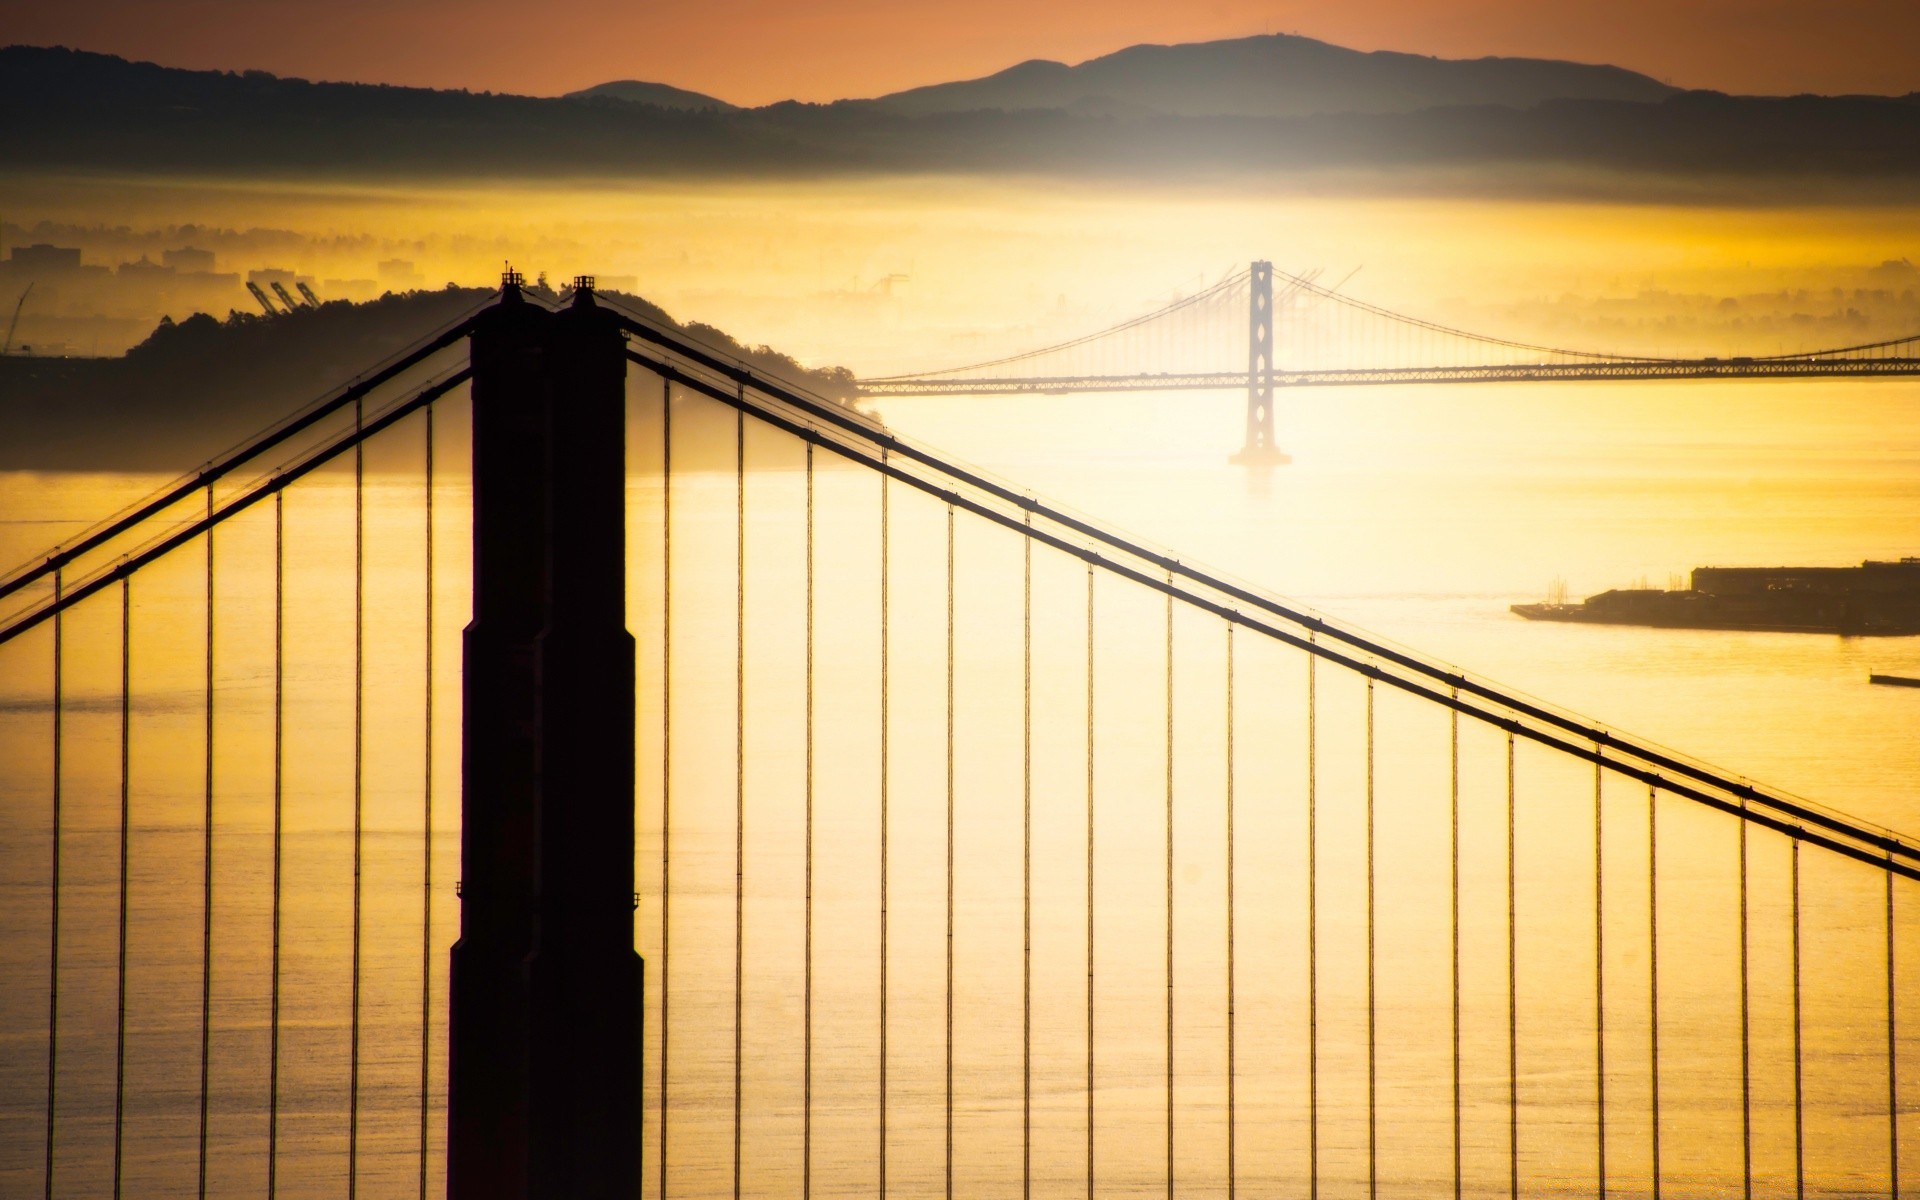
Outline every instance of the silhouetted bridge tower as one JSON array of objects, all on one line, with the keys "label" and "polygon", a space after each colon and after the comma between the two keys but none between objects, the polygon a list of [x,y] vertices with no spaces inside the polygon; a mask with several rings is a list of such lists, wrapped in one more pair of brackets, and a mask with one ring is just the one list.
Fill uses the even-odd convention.
[{"label": "silhouetted bridge tower", "polygon": [[[1480,680],[1064,510],[617,307],[582,278],[558,312],[524,297],[510,274],[498,300],[0,581],[0,872],[9,985],[0,995],[0,1189],[9,1195],[410,1194],[477,1198],[1219,1190],[1663,1195],[1896,1194],[1916,1183],[1911,1156],[1920,844]],[[1251,317],[1256,382],[1269,318],[1306,284],[1290,277]],[[458,869],[440,793],[459,774]],[[1249,411],[1249,445],[1272,448],[1271,424]]]}]

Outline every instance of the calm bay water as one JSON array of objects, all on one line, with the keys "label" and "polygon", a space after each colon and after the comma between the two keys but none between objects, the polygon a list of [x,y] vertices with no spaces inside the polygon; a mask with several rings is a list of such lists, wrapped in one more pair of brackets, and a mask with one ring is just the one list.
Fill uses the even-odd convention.
[{"label": "calm bay water", "polygon": [[[1561,578],[1576,596],[1700,565],[1839,565],[1920,552],[1920,388],[1845,382],[1328,390],[1283,399],[1280,439],[1294,463],[1262,475],[1227,466],[1241,400],[1231,395],[902,400],[883,410],[900,429],[1039,492],[1468,670],[1760,780],[1903,831],[1920,828],[1920,692],[1868,687],[1869,670],[1920,674],[1920,641],[1531,625],[1505,607]],[[954,750],[946,753],[945,508],[896,484],[889,505],[887,722],[881,722],[878,481],[864,471],[817,471],[813,1185],[821,1194],[873,1194],[879,1180],[879,897],[882,795],[887,806],[888,1192],[939,1195],[945,1181],[945,811],[951,769],[959,925],[955,943],[955,1188],[988,1196],[1021,1190],[1021,827],[1028,802],[1033,842],[1031,1168],[1037,1192],[1084,1189],[1086,1097],[1086,626],[1085,568],[1035,554],[1031,754],[1023,730],[1021,557],[1011,536],[956,525]],[[640,945],[648,960],[650,1097],[658,1110],[662,977],[672,999],[667,1081],[668,1194],[731,1194],[735,811],[745,811],[744,1191],[797,1195],[803,1113],[804,461],[794,443],[751,429],[744,519],[736,509],[731,414],[689,402],[675,410],[672,757],[664,774],[658,404],[637,399],[633,435],[631,628],[641,644]],[[1182,1193],[1225,1193],[1225,791],[1230,760],[1235,801],[1236,1171],[1242,1188],[1299,1192],[1306,1154],[1305,661],[1248,635],[1236,639],[1231,760],[1226,751],[1225,633],[1217,622],[1181,613],[1175,622],[1173,765],[1166,762],[1165,612],[1151,594],[1097,583],[1096,1168],[1101,1195],[1165,1190],[1165,808],[1175,798],[1175,1144]],[[433,1001],[424,1039],[430,1093],[443,1083],[445,951],[457,924],[458,630],[466,618],[463,483],[444,470],[437,495],[434,744],[424,725],[424,529],[417,426],[370,456],[360,1156],[363,1195],[410,1195],[419,1187],[423,960]],[[328,471],[289,494],[279,1191],[335,1195],[347,1159],[353,798],[351,475]],[[124,1169],[130,1195],[193,1195],[199,1128],[205,560],[196,546],[134,588]],[[272,516],[264,508],[222,530],[218,551],[210,1192],[258,1194],[265,1188],[271,944]],[[1377,1053],[1380,1190],[1427,1195],[1451,1187],[1446,718],[1379,695]],[[111,1184],[118,977],[119,609],[110,596],[78,608],[66,625],[57,1177],[59,1194],[97,1194]],[[1517,936],[1523,1182],[1534,1193],[1591,1193],[1593,1130],[1592,772],[1522,749],[1518,763],[1521,924]],[[1720,1195],[1738,1179],[1740,1069],[1733,824],[1670,799],[1660,802],[1663,1176],[1668,1194]],[[38,1194],[46,1091],[50,634],[0,648],[0,1193]],[[1886,1190],[1884,978],[1879,884],[1871,871],[1805,856],[1807,1168],[1814,1191],[1871,1195]],[[1320,1167],[1328,1194],[1365,1194],[1364,691],[1356,678],[1318,674]],[[1502,1191],[1506,1169],[1505,739],[1462,727],[1462,1169],[1474,1194]],[[1648,1191],[1652,1132],[1645,792],[1606,783],[1609,1168],[1613,1192]],[[1755,1167],[1764,1191],[1792,1186],[1784,843],[1755,839],[1753,938]],[[0,560],[19,561],[157,481],[111,477],[0,476]],[[736,714],[735,520],[746,528],[746,702]],[[671,954],[661,954],[662,791],[672,791]],[[423,932],[423,779],[435,778],[432,928]],[[1899,1009],[1900,1064],[1910,1078],[1920,1057],[1910,1001]],[[1895,935],[1905,965],[1920,945],[1910,903]],[[647,1140],[649,1188],[658,1187],[658,1129]]]}]

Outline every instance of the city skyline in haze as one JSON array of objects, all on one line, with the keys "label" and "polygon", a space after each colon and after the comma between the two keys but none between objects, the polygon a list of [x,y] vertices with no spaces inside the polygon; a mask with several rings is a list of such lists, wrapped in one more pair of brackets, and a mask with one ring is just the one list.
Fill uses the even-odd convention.
[{"label": "city skyline in haze", "polygon": [[1888,0],[1816,5],[1784,0],[1644,0],[1540,6],[1517,0],[1466,0],[1443,8],[1410,0],[1357,0],[1336,10],[1294,2],[1224,0],[1177,10],[1146,0],[1065,3],[1039,9],[1005,0],[941,0],[906,7],[869,0],[824,0],[809,7],[745,0],[661,9],[608,0],[581,0],[540,10],[499,0],[283,1],[245,4],[230,0],[87,0],[62,7],[1,2],[8,42],[68,46],[195,69],[256,69],[312,79],[554,95],[625,77],[672,84],[745,105],[852,98],[985,75],[1036,57],[1075,63],[1133,45],[1201,41],[1291,32],[1359,50],[1389,50],[1451,58],[1510,56],[1604,63],[1646,73],[1675,86],[1757,94],[1920,92],[1920,62],[1906,50],[1920,34],[1920,6]]}]

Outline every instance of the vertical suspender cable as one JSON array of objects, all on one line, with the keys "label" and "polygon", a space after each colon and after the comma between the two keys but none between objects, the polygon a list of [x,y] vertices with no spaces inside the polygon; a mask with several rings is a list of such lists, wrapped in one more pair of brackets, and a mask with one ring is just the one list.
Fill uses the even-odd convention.
[{"label": "vertical suspender cable", "polygon": [[670,965],[671,840],[672,682],[672,382],[662,375],[662,553],[661,728],[662,747],[660,768],[661,790],[660,986],[660,1036],[658,1188],[659,1200],[668,1200],[668,1184],[670,1049],[669,971]]},{"label": "vertical suspender cable", "polygon": [[130,600],[131,576],[122,580],[121,609],[122,623],[121,636],[119,875],[118,949],[116,1024],[116,1061],[112,1192],[116,1200],[121,1196],[123,1179],[126,1064],[126,979],[127,973],[130,786],[130,689],[131,677],[130,654]]},{"label": "vertical suspender cable", "polygon": [[[1310,649],[1306,657],[1307,711],[1306,835],[1307,869],[1308,1064],[1309,1198],[1314,1200],[1318,1197],[1318,1085],[1319,1079],[1317,953],[1317,651]],[[1316,637],[1309,632],[1310,645]]]},{"label": "vertical suspender cable", "polygon": [[1899,1101],[1896,1008],[1894,874],[1889,870],[1884,876],[1885,888],[1886,958],[1889,1156],[1890,1200],[1899,1200],[1900,1190],[1899,1157]]},{"label": "vertical suspender cable", "polygon": [[1026,534],[1022,537],[1023,565],[1023,764],[1022,921],[1023,943],[1022,992],[1022,1200],[1031,1198],[1032,1114],[1032,678],[1032,562],[1031,513],[1025,515]]},{"label": "vertical suspender cable", "polygon": [[1235,1200],[1237,1191],[1236,1136],[1237,1062],[1235,930],[1235,859],[1234,626],[1230,621],[1225,627],[1226,678],[1225,683],[1225,792],[1226,848],[1225,885],[1226,932],[1226,1070],[1227,1200]]},{"label": "vertical suspender cable", "polygon": [[1596,760],[1594,779],[1594,893],[1596,1066],[1597,1195],[1604,1200],[1608,1181],[1606,1162],[1606,1081],[1604,961],[1604,936],[1603,767]]},{"label": "vertical suspender cable", "polygon": [[1651,1111],[1651,1172],[1652,1200],[1659,1200],[1661,1193],[1660,999],[1659,982],[1657,815],[1657,789],[1649,787],[1648,796],[1649,1002]]},{"label": "vertical suspender cable", "polygon": [[[879,922],[878,1195],[884,1198],[887,1192],[888,1108],[888,937],[890,746],[889,710],[890,634],[890,477],[883,471],[880,477],[880,503],[879,756]],[[881,453],[882,467],[886,465],[887,453],[884,447]]]},{"label": "vertical suspender cable", "polygon": [[269,1094],[267,1197],[271,1200],[276,1196],[278,1153],[282,892],[284,802],[284,491],[277,488],[274,494],[274,613],[272,823]]},{"label": "vertical suspender cable", "polygon": [[1169,1200],[1175,1200],[1175,1137],[1174,954],[1174,654],[1172,573],[1169,572],[1166,604],[1165,703],[1166,726],[1165,733],[1166,800],[1165,809],[1165,903],[1166,907],[1165,970],[1166,997],[1165,1006],[1166,1075],[1165,1092],[1166,1118],[1166,1194]]},{"label": "vertical suspender cable", "polygon": [[424,601],[423,788],[421,989],[420,1006],[420,1067],[418,1177],[418,1200],[426,1200],[429,1162],[429,1099],[431,1092],[431,1060],[433,865],[435,598],[434,503],[434,406],[427,405],[424,415]]},{"label": "vertical suspender cable", "polygon": [[[354,681],[353,780],[353,853],[351,993],[347,1199],[354,1200],[357,1194],[363,933],[362,883],[363,856],[364,767],[364,443],[356,439],[354,452]],[[356,434],[363,424],[363,401],[356,401]]]},{"label": "vertical suspender cable", "polygon": [[52,732],[51,755],[52,771],[51,802],[49,983],[48,988],[47,1069],[43,1179],[45,1200],[52,1200],[54,1189],[58,1055],[61,887],[62,779],[64,743],[63,663],[64,651],[63,609],[60,604],[63,594],[63,570],[56,568],[52,577],[54,597],[51,708]]},{"label": "vertical suspender cable", "polygon": [[1740,1010],[1742,1126],[1743,1200],[1753,1200],[1751,1079],[1751,1030],[1748,857],[1748,826],[1744,809],[1738,821],[1738,861]]},{"label": "vertical suspender cable", "polygon": [[743,1071],[744,952],[745,739],[744,658],[745,600],[744,387],[742,383],[737,391],[742,405],[736,409],[736,597],[735,688],[736,694],[735,865],[733,963],[733,1056],[732,1187],[735,1200],[742,1195],[742,1093]]},{"label": "vertical suspender cable", "polygon": [[1365,692],[1365,791],[1367,1018],[1367,1101],[1368,1193],[1370,1200],[1378,1195],[1377,1126],[1377,1012],[1375,834],[1375,699],[1374,680],[1368,677]]},{"label": "vertical suspender cable", "polygon": [[213,903],[214,753],[215,621],[214,492],[210,483],[206,495],[207,528],[206,532],[204,596],[205,608],[204,649],[203,745],[204,801],[203,822],[202,955],[197,1197],[204,1200],[207,1191],[208,1135],[210,1100],[210,1059]]},{"label": "vertical suspender cable", "polygon": [[1800,842],[1796,839],[1791,842],[1791,956],[1792,980],[1793,1061],[1795,1195],[1800,1200],[1805,1197],[1803,1075],[1800,864]]},{"label": "vertical suspender cable", "polygon": [[802,1200],[810,1200],[811,1192],[813,1094],[813,1015],[814,787],[815,521],[814,506],[814,444],[810,441],[805,444],[805,570],[804,771],[804,942]]},{"label": "vertical suspender cable", "polygon": [[952,1200],[954,1193],[954,970],[955,898],[954,883],[955,815],[955,510],[949,503],[946,514],[945,804],[945,913],[944,1168],[945,1198]]},{"label": "vertical suspender cable", "polygon": [[1093,1200],[1095,1193],[1095,742],[1095,571],[1091,562],[1087,568],[1086,617],[1086,883],[1086,1074],[1085,1091],[1086,1113],[1086,1184],[1088,1200]]},{"label": "vertical suspender cable", "polygon": [[1510,731],[1507,736],[1506,847],[1508,1075],[1509,1190],[1510,1200],[1519,1200],[1518,1115],[1517,985],[1517,919],[1516,788],[1515,735]]},{"label": "vertical suspender cable", "polygon": [[[1462,1192],[1461,1007],[1460,846],[1459,737],[1458,709],[1449,709],[1450,912],[1451,956],[1451,1055],[1453,1183],[1455,1200],[1460,1200]],[[1457,702],[1459,689],[1454,688],[1451,695]]]}]

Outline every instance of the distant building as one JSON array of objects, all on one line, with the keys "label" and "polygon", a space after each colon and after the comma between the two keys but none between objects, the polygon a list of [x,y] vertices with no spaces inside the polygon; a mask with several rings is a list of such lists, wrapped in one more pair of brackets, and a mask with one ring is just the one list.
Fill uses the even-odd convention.
[{"label": "distant building", "polygon": [[77,271],[81,265],[81,252],[79,248],[62,247],[43,243],[27,246],[13,247],[9,253],[9,263],[17,268],[31,271],[56,272]]},{"label": "distant building", "polygon": [[210,251],[188,246],[177,249],[163,251],[161,257],[164,265],[183,273],[213,273],[215,269],[215,255]]},{"label": "distant building", "polygon": [[380,284],[389,290],[400,291],[418,289],[424,285],[424,276],[417,270],[414,261],[395,259],[377,263],[377,272]]},{"label": "distant building", "polygon": [[121,277],[150,278],[161,276],[170,276],[176,273],[172,265],[160,265],[152,262],[143,254],[139,261],[122,263],[116,269],[116,274]]},{"label": "distant building", "polygon": [[276,283],[291,290],[302,283],[312,286],[316,283],[314,277],[301,274],[291,270],[280,268],[264,268],[247,272],[247,281],[268,289]]}]

